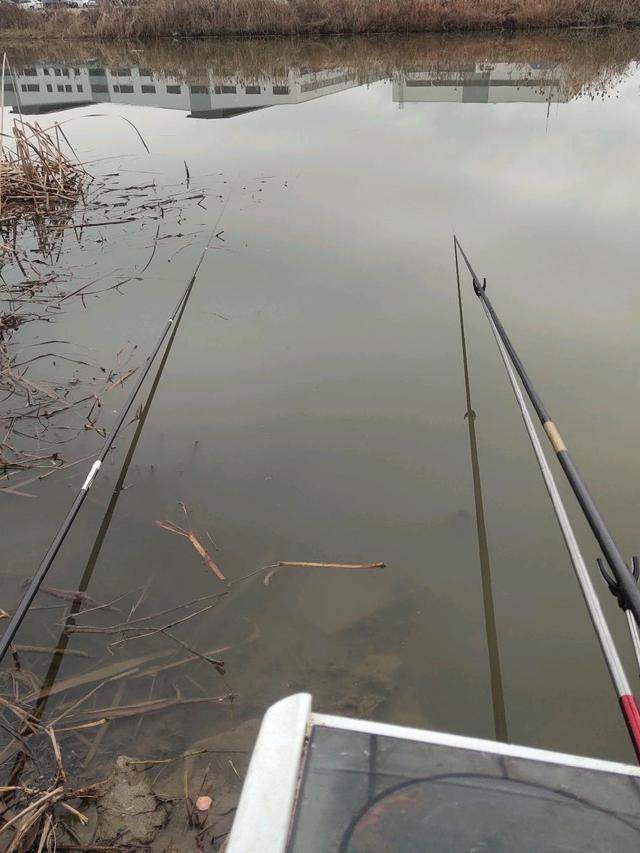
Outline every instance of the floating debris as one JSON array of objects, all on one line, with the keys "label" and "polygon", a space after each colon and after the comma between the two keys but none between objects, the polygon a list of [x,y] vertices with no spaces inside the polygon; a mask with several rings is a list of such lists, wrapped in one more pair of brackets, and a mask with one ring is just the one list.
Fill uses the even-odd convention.
[{"label": "floating debris", "polygon": [[[77,590],[68,590],[40,585],[38,592],[53,597],[75,603],[79,603],[89,609],[102,609],[113,612],[120,612],[117,608],[109,604],[102,603],[92,598],[84,592]],[[29,579],[23,583],[23,588],[29,585]]]},{"label": "floating debris", "polygon": [[[191,544],[200,556],[203,562],[215,575],[220,580],[225,581],[227,579],[219,567],[213,560],[207,550],[196,536],[192,529],[188,528],[184,528],[170,521],[162,521],[156,520],[156,524],[161,528],[171,533],[182,536],[188,539]],[[186,518],[188,522],[188,512],[185,504],[180,503]]]},{"label": "floating debris", "polygon": [[337,569],[344,570],[369,570],[385,568],[386,564],[382,562],[361,563],[357,564],[341,563],[310,562],[308,561],[280,561],[272,565],[263,567],[263,570],[269,570],[263,580],[264,585],[268,586],[281,568],[297,567],[302,568]]}]

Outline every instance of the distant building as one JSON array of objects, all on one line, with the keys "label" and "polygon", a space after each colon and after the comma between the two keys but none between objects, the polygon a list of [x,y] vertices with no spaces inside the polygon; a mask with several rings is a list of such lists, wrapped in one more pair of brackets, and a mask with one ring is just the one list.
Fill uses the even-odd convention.
[{"label": "distant building", "polygon": [[493,103],[556,102],[568,101],[568,97],[562,90],[557,66],[549,67],[508,63],[479,63],[464,69],[443,69],[426,73],[418,71],[407,74],[393,83],[393,101],[400,103],[427,102]]},{"label": "distant building", "polygon": [[160,76],[140,67],[110,69],[93,65],[77,66],[37,65],[17,69],[13,79],[5,79],[5,103],[16,111],[20,108],[24,114],[43,113],[91,104],[112,103],[183,110],[193,117],[226,118],[254,110],[276,105],[299,103],[356,86],[358,81],[351,73],[341,70],[321,71],[316,73],[296,74],[292,71],[285,80],[261,79],[250,83],[213,79],[206,83],[192,84],[169,77]]},{"label": "distant building", "polygon": [[[210,71],[208,82],[191,83],[159,75],[141,67],[107,68],[92,64],[74,66],[38,64],[17,69],[13,78],[5,78],[5,103],[17,111],[19,107],[24,114],[38,114],[94,104],[111,103],[183,110],[192,118],[228,118],[271,106],[300,103],[355,87],[360,83],[353,72],[338,68],[316,72],[289,72],[286,78],[275,80],[264,78],[250,82],[215,78]],[[500,63],[491,65],[480,64],[467,68],[408,73],[393,81],[392,100],[399,103],[443,101],[481,103],[567,100],[560,92],[559,81],[551,70],[539,67]]]}]

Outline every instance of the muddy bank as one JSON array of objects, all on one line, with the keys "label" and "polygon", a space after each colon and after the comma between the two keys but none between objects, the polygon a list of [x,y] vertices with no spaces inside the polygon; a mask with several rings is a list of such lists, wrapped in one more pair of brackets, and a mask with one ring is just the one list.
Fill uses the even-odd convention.
[{"label": "muddy bank", "polygon": [[[14,826],[13,849],[27,850],[40,841],[53,843],[58,850],[141,850],[159,853],[221,849],[230,831],[259,724],[257,720],[247,722],[197,742],[186,752],[177,756],[142,758],[120,755],[106,771],[103,778],[82,787],[73,788],[72,782],[61,772],[58,787],[40,795],[38,806],[29,812],[5,811],[6,827]],[[11,840],[8,832],[0,849],[7,850]]]},{"label": "muddy bank", "polygon": [[124,756],[118,758],[94,801],[86,803],[83,812],[89,821],[74,832],[81,844],[88,848],[94,845],[119,849],[141,848],[159,853],[170,853],[180,851],[219,850],[229,834],[258,728],[258,720],[250,722],[198,742],[184,756],[146,760]]}]

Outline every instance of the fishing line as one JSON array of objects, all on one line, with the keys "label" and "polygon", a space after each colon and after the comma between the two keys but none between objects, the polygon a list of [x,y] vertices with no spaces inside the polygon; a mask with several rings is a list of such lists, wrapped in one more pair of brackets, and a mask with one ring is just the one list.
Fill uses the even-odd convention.
[{"label": "fishing line", "polygon": [[484,608],[486,637],[487,641],[494,722],[494,728],[496,740],[508,742],[508,732],[495,613],[495,608],[492,589],[491,569],[486,528],[475,424],[476,414],[472,407],[461,289],[457,250],[454,242],[457,289],[465,390],[467,410],[466,414],[469,436],[479,557]]}]

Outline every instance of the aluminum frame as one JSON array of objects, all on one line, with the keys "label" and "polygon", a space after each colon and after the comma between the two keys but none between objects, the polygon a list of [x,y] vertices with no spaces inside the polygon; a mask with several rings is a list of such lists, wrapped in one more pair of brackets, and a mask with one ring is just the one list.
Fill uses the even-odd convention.
[{"label": "aluminum frame", "polygon": [[285,698],[270,707],[264,717],[250,763],[227,847],[225,853],[285,853],[289,837],[301,774],[306,756],[306,743],[313,727],[323,727],[352,731],[493,754],[640,778],[640,767],[620,763],[463,736],[312,712],[312,696],[303,692]]}]

